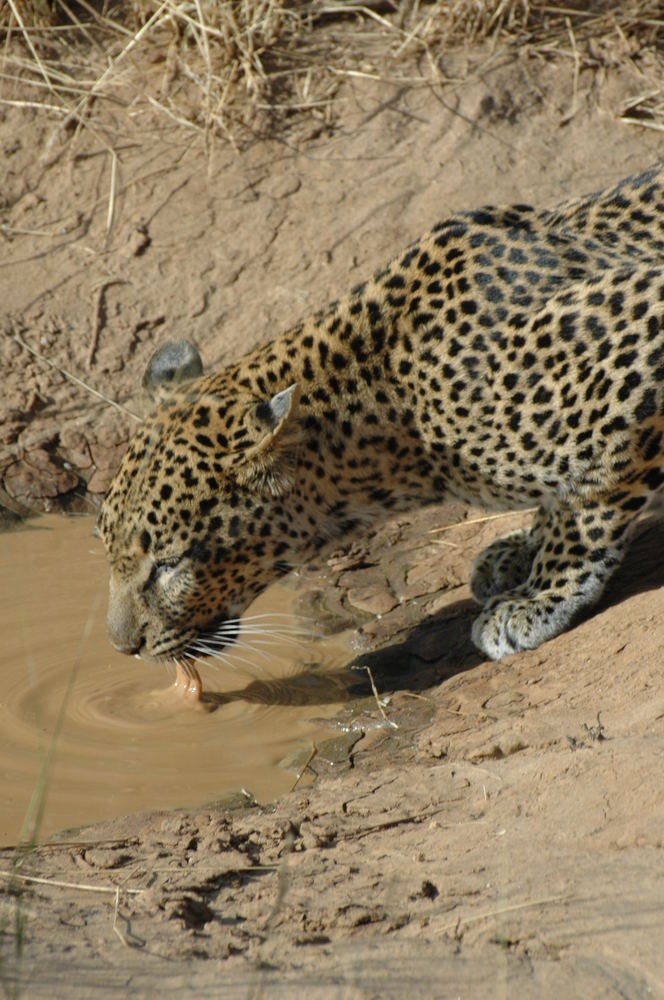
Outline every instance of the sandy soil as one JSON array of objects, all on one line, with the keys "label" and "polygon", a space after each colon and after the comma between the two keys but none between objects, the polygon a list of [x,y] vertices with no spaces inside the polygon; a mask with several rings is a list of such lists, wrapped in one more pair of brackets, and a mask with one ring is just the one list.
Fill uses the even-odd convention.
[{"label": "sandy soil", "polygon": [[[361,646],[356,665],[370,664],[380,692],[391,692],[384,723],[371,697],[354,711],[344,752],[329,764],[321,753],[312,765],[320,777],[266,809],[133,816],[63,837],[24,856],[3,851],[2,868],[17,871],[3,904],[0,977],[7,990],[35,996],[137,995],[322,996],[529,996],[639,997],[664,995],[662,915],[664,908],[664,715],[661,526],[649,521],[599,612],[537,651],[493,663],[482,662],[468,639],[473,612],[466,583],[472,557],[511,522],[464,523],[439,536],[430,528],[478,516],[457,506],[399,520],[307,572],[309,609],[329,630],[354,621]],[[441,91],[409,83],[349,81],[333,128],[308,125],[237,152],[220,143],[210,152],[187,134],[143,112],[134,121],[105,119],[118,159],[112,227],[107,231],[111,158],[91,134],[72,136],[27,108],[0,110],[0,145],[6,168],[0,231],[1,360],[6,394],[0,416],[0,465],[4,502],[9,506],[87,505],[103,492],[131,429],[131,418],[101,403],[19,347],[13,335],[120,403],[137,408],[141,371],[155,345],[168,336],[194,336],[210,366],[221,364],[334,297],[452,209],[515,199],[546,205],[607,184],[658,159],[661,133],[620,122],[628,99],[663,87],[664,73],[646,51],[618,60],[586,52],[575,91],[572,60],[500,56]],[[14,913],[25,922],[15,935]]]}]

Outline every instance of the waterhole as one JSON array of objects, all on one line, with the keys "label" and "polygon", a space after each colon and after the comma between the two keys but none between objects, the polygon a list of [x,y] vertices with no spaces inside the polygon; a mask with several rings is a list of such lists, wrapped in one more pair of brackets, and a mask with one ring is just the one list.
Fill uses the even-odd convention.
[{"label": "waterhole", "polygon": [[[102,545],[92,536],[92,518],[69,518],[53,515],[0,536],[0,789],[0,844],[14,844],[41,813],[37,836],[142,809],[196,806],[246,788],[260,801],[267,801],[290,788],[295,776],[279,767],[278,762],[298,747],[306,748],[325,733],[324,724],[346,697],[347,672],[342,667],[352,656],[344,638],[310,641],[297,637],[262,641],[252,650],[228,650],[229,664],[208,663],[200,668],[206,699],[201,703],[177,693],[170,668],[115,653],[105,635],[107,571]],[[284,586],[272,586],[246,613],[291,613],[294,595]]]}]

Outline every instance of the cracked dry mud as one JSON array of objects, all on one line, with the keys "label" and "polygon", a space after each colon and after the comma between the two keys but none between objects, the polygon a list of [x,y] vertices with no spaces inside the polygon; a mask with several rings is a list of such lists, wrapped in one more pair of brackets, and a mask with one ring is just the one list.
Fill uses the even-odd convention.
[{"label": "cracked dry mud", "polygon": [[[664,713],[661,524],[648,522],[598,611],[575,628],[539,649],[496,663],[485,663],[469,641],[473,609],[467,585],[471,560],[492,538],[523,519],[474,522],[481,513],[452,505],[391,523],[302,570],[302,601],[322,629],[356,628],[358,702],[333,755],[323,749],[310,767],[319,777],[269,807],[135,815],[63,835],[25,855],[3,850],[2,867],[16,874],[4,887],[0,979],[28,996],[209,995],[289,997],[478,996],[663,996],[661,932],[664,901]],[[572,74],[565,61],[533,64],[526,55],[488,69],[440,96],[428,89],[368,81],[349,82],[336,128],[308,139],[303,133],[256,143],[240,155],[219,144],[211,157],[187,136],[146,125],[121,152],[115,227],[105,236],[108,164],[82,132],[75,146],[44,158],[55,124],[16,108],[0,111],[0,143],[6,160],[0,278],[4,314],[0,353],[6,388],[0,420],[0,466],[4,501],[16,508],[57,504],[80,510],[104,491],[130,432],[132,418],[103,405],[20,347],[12,335],[131,409],[141,404],[136,391],[146,360],[161,338],[193,335],[209,364],[223,364],[350,286],[448,211],[490,201],[532,201],[541,206],[605,185],[658,159],[660,134],[628,127],[618,119],[626,99],[663,85],[658,68],[644,61],[581,72],[576,111],[570,119]],[[383,723],[367,683],[366,664],[371,671],[394,728]],[[19,954],[12,935],[17,898],[24,921]]]}]

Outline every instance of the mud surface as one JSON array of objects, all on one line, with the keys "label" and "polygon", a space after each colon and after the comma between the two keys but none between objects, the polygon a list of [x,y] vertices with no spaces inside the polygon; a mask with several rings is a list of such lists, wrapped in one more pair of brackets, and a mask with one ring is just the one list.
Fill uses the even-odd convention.
[{"label": "mud surface", "polygon": [[[480,548],[519,519],[469,523],[480,514],[451,506],[398,521],[306,570],[310,611],[330,632],[354,623],[358,636],[357,678],[366,698],[345,721],[348,739],[335,759],[313,758],[319,779],[270,806],[235,814],[215,810],[137,815],[59,837],[57,842],[26,853],[4,851],[3,947],[0,971],[4,984],[36,997],[110,995],[341,996],[656,996],[664,993],[661,917],[664,904],[664,713],[661,526],[649,521],[598,613],[539,650],[495,663],[482,662],[470,642],[469,565]],[[575,78],[573,58],[493,57],[442,90],[359,79],[346,83],[344,109],[334,128],[264,139],[239,154],[221,144],[208,151],[188,135],[144,118],[130,131],[107,111],[106,132],[118,155],[112,223],[107,231],[112,159],[86,132],[74,137],[25,108],[1,111],[0,143],[6,163],[0,277],[4,331],[0,346],[5,395],[0,425],[0,467],[7,504],[86,506],[104,491],[129,433],[132,420],[93,398],[21,348],[13,336],[131,409],[141,407],[136,388],[150,352],[166,336],[194,336],[210,365],[222,364],[343,291],[452,209],[512,200],[546,205],[603,186],[658,159],[662,133],[620,121],[629,100],[662,87],[663,71],[646,52],[615,60],[601,50],[585,54]],[[364,663],[372,668],[387,722],[369,691]],[[466,522],[441,534],[431,528]]]},{"label": "mud surface", "polygon": [[[60,829],[110,818],[138,809],[195,806],[246,790],[245,800],[268,801],[292,787],[295,773],[279,763],[335,734],[324,726],[346,698],[351,675],[344,668],[351,655],[347,635],[313,639],[312,622],[292,616],[298,596],[294,586],[272,585],[248,609],[254,631],[224,654],[224,662],[211,660],[199,665],[204,690],[202,699],[175,682],[175,668],[122,655],[113,649],[106,636],[106,578],[103,545],[93,535],[92,517],[54,514],[33,519],[25,529],[1,535],[0,610],[2,697],[0,705],[0,769],[1,781],[0,845],[14,844],[33,829],[26,817],[45,762],[53,750],[46,777],[47,793],[40,811],[38,833],[42,840]],[[60,565],[68,568],[67,587],[57,578]]]}]

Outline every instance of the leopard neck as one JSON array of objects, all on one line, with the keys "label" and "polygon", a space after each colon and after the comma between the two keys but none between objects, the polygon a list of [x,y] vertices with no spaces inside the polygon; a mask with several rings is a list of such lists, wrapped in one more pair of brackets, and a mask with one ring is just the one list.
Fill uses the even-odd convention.
[{"label": "leopard neck", "polygon": [[357,296],[316,315],[245,358],[235,369],[241,385],[262,396],[278,392],[297,382],[301,391],[296,418],[300,429],[296,458],[296,493],[319,523],[323,535],[339,533],[350,520],[372,522],[381,514],[439,500],[444,486],[440,476],[434,474],[431,458],[423,440],[417,414],[416,387],[408,378],[414,351],[408,337],[399,334],[396,318],[365,295],[361,301]]}]

